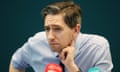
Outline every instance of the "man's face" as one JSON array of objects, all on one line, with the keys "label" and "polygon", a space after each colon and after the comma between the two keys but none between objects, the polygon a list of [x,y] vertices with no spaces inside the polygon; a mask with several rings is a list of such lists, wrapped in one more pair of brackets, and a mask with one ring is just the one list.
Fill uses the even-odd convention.
[{"label": "man's face", "polygon": [[66,47],[70,44],[73,39],[73,37],[74,31],[73,33],[74,30],[68,27],[65,23],[63,19],[63,18],[62,14],[59,14],[55,15],[47,15],[45,19],[45,28],[48,41],[49,44],[51,48],[54,52],[58,52],[58,53],[62,51],[62,49]]}]

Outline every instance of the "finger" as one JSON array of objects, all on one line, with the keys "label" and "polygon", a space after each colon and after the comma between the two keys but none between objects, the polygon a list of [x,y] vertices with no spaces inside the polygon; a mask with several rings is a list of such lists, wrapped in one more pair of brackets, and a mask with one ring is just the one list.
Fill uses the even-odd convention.
[{"label": "finger", "polygon": [[74,42],[76,41],[72,40],[71,41],[69,45],[69,46],[73,46],[74,48]]},{"label": "finger", "polygon": [[68,53],[66,49],[63,49],[61,53],[60,54],[60,58],[63,60],[65,60],[67,56]]}]

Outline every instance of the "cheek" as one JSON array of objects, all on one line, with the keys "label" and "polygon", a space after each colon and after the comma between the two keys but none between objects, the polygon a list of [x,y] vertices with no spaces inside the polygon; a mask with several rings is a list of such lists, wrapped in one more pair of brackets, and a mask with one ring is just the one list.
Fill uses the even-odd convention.
[{"label": "cheek", "polygon": [[59,36],[59,41],[61,44],[61,45],[65,46],[69,44],[72,38],[71,34],[67,34]]}]

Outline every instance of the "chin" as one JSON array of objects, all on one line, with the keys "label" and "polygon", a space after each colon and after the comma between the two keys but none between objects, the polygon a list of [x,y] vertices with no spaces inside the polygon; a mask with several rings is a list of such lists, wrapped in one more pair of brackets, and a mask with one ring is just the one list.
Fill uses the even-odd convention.
[{"label": "chin", "polygon": [[50,49],[54,52],[60,53],[62,50],[60,47],[53,47]]}]

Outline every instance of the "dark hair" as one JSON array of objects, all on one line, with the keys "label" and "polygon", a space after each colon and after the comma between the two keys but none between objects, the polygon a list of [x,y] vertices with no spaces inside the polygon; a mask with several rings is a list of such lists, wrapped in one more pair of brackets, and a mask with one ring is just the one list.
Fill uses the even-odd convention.
[{"label": "dark hair", "polygon": [[67,2],[69,1],[65,2],[57,2],[50,5],[49,5],[42,10],[42,14],[45,19],[46,15],[50,14],[54,15],[59,14],[64,14],[64,18],[63,16],[64,19],[64,22],[69,26],[67,27],[73,28],[77,25],[75,24],[81,24],[82,15],[80,7],[78,5],[74,4],[75,3],[71,1]]}]

